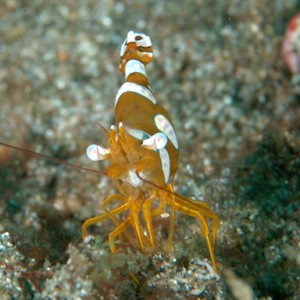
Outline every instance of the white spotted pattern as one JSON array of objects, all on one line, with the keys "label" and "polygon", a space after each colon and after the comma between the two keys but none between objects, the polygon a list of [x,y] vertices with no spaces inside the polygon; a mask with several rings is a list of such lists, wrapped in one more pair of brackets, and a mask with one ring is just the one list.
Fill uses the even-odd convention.
[{"label": "white spotted pattern", "polygon": [[176,134],[174,129],[170,122],[165,116],[161,114],[158,114],[154,116],[154,122],[156,126],[160,131],[166,135],[173,144],[176,149],[178,149],[178,142]]},{"label": "white spotted pattern", "polygon": [[170,160],[168,152],[165,148],[163,148],[159,150],[160,157],[162,165],[163,175],[164,173],[165,182],[166,184],[169,180],[170,176]]},{"label": "white spotted pattern", "polygon": [[126,133],[127,131],[129,135],[130,134],[133,137],[139,140],[143,140],[142,141],[149,138],[150,136],[149,134],[141,130],[137,129],[130,128],[126,126],[125,127]]}]

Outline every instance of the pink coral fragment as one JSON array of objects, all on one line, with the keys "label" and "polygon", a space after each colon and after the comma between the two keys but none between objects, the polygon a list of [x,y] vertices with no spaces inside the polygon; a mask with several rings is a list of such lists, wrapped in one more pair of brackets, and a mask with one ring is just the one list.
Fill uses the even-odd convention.
[{"label": "pink coral fragment", "polygon": [[287,27],[283,43],[282,50],[283,56],[286,63],[289,69],[293,74],[300,73],[300,13],[299,13],[293,17],[290,21]]}]

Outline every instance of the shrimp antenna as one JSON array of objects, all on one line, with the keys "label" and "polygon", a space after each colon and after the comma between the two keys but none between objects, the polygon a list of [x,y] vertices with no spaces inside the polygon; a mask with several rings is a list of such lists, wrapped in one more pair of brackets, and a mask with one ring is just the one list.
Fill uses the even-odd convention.
[{"label": "shrimp antenna", "polygon": [[93,169],[84,167],[59,159],[43,154],[26,149],[15,146],[1,142],[0,141],[0,145],[17,150],[24,152],[31,155],[40,157],[47,160],[55,162],[61,164],[71,167],[73,167],[81,170],[98,174],[110,177],[107,173]]},{"label": "shrimp antenna", "polygon": [[146,183],[155,187],[169,193],[174,195],[174,192],[171,191],[163,187],[152,182],[147,180],[140,176],[138,171],[136,171],[136,174],[139,179],[145,183]]},{"label": "shrimp antenna", "polygon": [[[168,193],[175,196],[176,197],[182,200],[186,200],[187,198],[170,190],[169,190],[162,186],[156,184],[143,178],[139,175],[138,171],[136,171],[136,174],[139,179],[144,182],[155,187]],[[211,209],[205,208],[207,207],[203,207],[201,208],[205,210],[209,210]]]},{"label": "shrimp antenna", "polygon": [[97,122],[94,122],[99,126],[100,126],[107,136],[109,136],[109,132],[107,130],[104,126]]}]

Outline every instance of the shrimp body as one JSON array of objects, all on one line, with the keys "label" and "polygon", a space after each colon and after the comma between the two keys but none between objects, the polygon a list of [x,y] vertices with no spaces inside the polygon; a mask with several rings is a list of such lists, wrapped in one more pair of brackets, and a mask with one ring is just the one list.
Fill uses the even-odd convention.
[{"label": "shrimp body", "polygon": [[[82,227],[82,234],[84,238],[87,234],[87,228],[91,225],[111,218],[117,226],[109,235],[109,241],[112,252],[116,251],[115,241],[120,235],[124,234],[132,245],[139,247],[143,252],[147,249],[155,249],[156,245],[154,230],[152,223],[152,218],[165,213],[167,205],[171,208],[170,223],[170,230],[167,243],[167,250],[171,248],[174,230],[174,214],[176,210],[198,219],[201,225],[201,230],[206,239],[213,264],[217,272],[217,267],[214,254],[214,247],[218,223],[218,217],[209,208],[207,204],[197,201],[193,201],[174,192],[172,182],[177,169],[179,152],[178,142],[174,127],[169,114],[156,100],[152,93],[145,67],[153,58],[152,45],[149,37],[143,34],[130,31],[121,48],[120,59],[120,70],[125,73],[125,82],[118,91],[115,101],[115,125],[112,125],[109,134],[109,149],[96,145],[90,145],[87,150],[88,157],[94,161],[106,159],[110,162],[105,172],[113,179],[120,194],[115,194],[107,198],[102,205],[104,207],[114,200],[120,200],[120,205],[102,215],[86,220]],[[208,218],[213,220],[212,230],[210,231],[207,224]],[[128,230],[131,226],[137,238],[137,243]]]}]

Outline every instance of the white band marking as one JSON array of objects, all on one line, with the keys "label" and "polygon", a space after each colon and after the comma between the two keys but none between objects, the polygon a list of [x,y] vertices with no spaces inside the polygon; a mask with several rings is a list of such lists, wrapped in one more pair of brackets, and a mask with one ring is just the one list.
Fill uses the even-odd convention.
[{"label": "white band marking", "polygon": [[144,97],[148,100],[152,102],[154,104],[156,104],[156,100],[153,95],[148,88],[145,87],[132,82],[125,82],[121,87],[118,92],[116,96],[115,102],[115,106],[117,105],[118,101],[123,94],[127,92],[131,92],[136,93]]},{"label": "white band marking", "polygon": [[144,64],[137,60],[133,60],[133,59],[127,62],[125,66],[125,78],[127,79],[129,75],[133,74],[134,73],[140,73],[147,77],[146,72],[146,70]]}]

